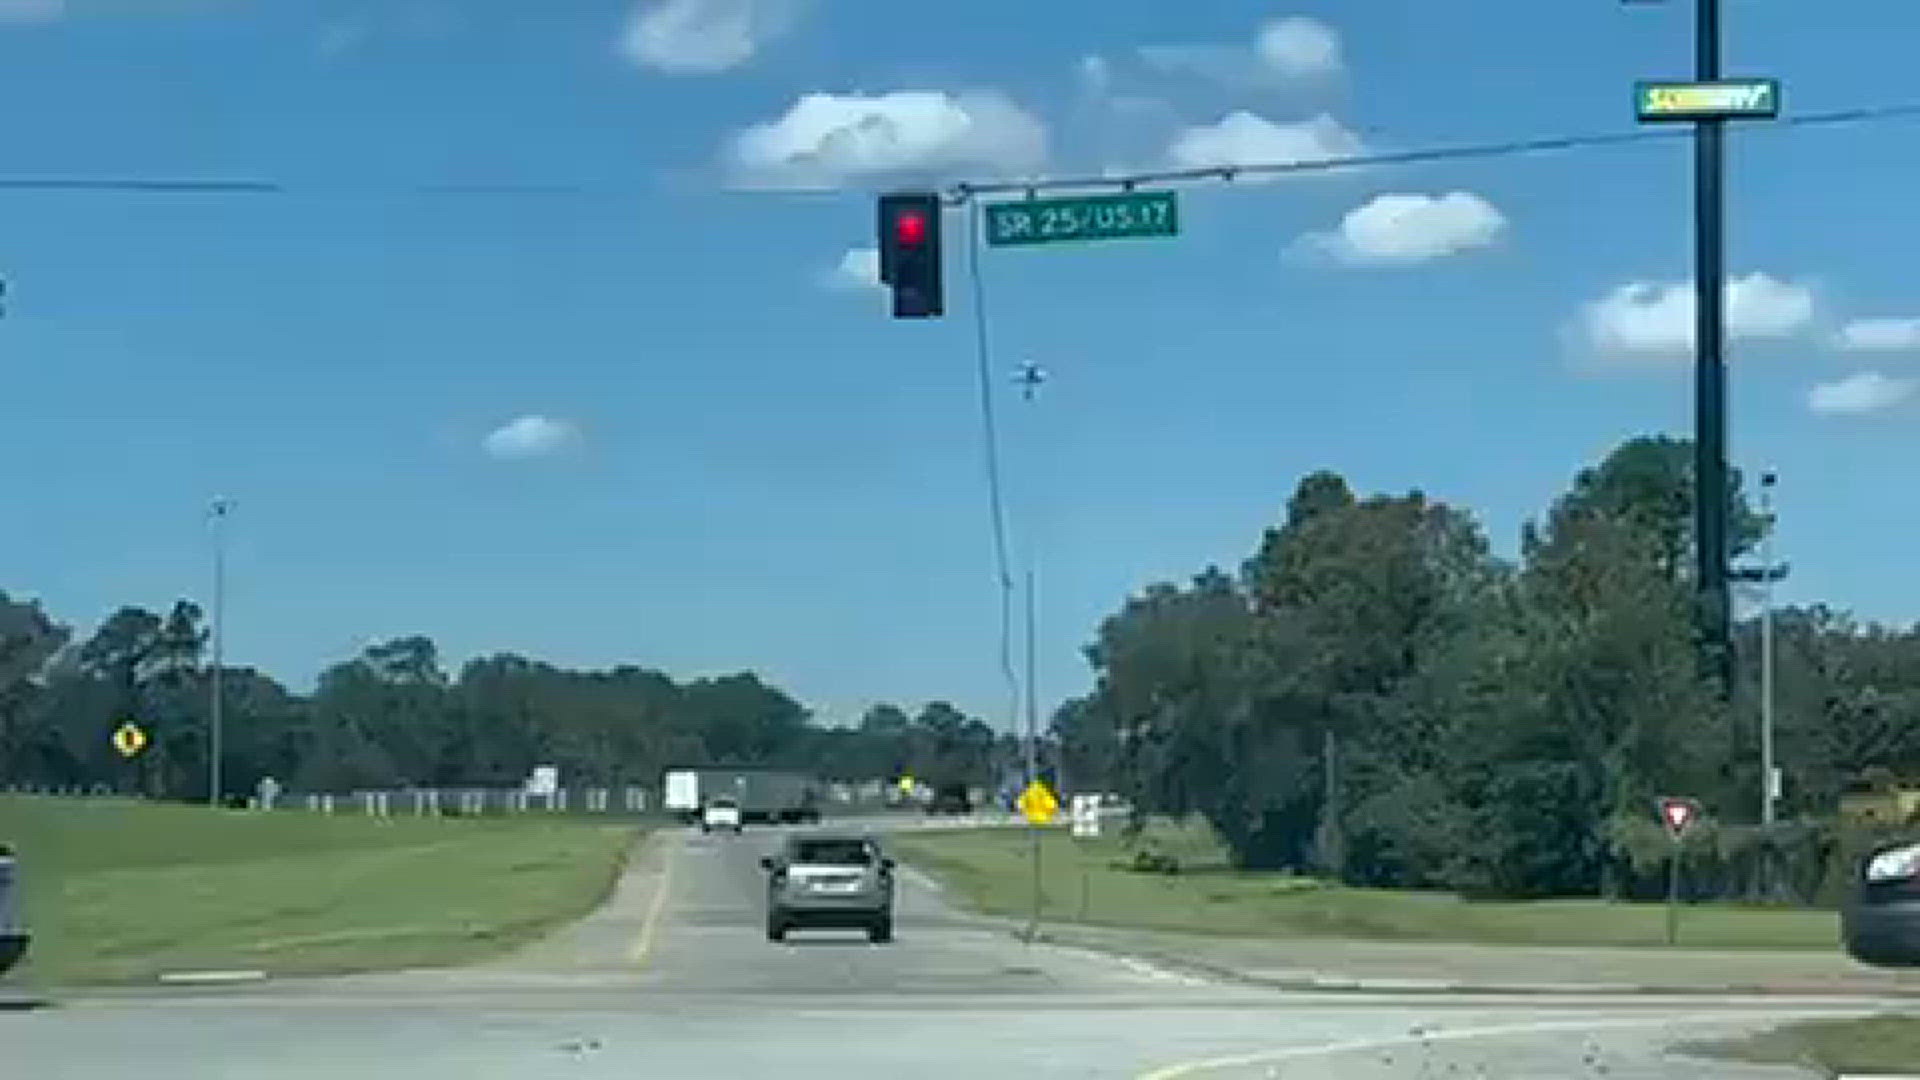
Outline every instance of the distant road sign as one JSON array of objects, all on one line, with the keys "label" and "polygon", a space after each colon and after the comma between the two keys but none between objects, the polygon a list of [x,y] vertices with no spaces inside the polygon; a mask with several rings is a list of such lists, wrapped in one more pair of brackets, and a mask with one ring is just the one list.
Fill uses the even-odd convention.
[{"label": "distant road sign", "polygon": [[1781,93],[1777,79],[1735,79],[1706,82],[1642,81],[1635,85],[1636,115],[1642,122],[1684,121],[1732,118],[1773,118],[1779,114]]},{"label": "distant road sign", "polygon": [[558,791],[558,767],[543,764],[534,768],[526,784],[526,793],[532,795],[550,797]]},{"label": "distant road sign", "polygon": [[1012,246],[1088,240],[1175,236],[1179,232],[1176,194],[1170,191],[1049,199],[1034,199],[986,205],[987,242],[993,246]]},{"label": "distant road sign", "polygon": [[149,739],[145,732],[137,725],[130,720],[122,723],[111,736],[112,745],[124,757],[129,759],[137,755],[148,745]]},{"label": "distant road sign", "polygon": [[1072,834],[1077,837],[1096,837],[1100,835],[1100,797],[1096,794],[1073,794],[1071,806],[1072,824]]},{"label": "distant road sign", "polygon": [[1672,837],[1677,840],[1696,822],[1700,814],[1699,804],[1693,799],[1682,797],[1661,797],[1657,802],[1660,818]]},{"label": "distant road sign", "polygon": [[1036,780],[1029,784],[1019,797],[1017,804],[1020,811],[1029,822],[1035,824],[1047,824],[1053,821],[1059,810],[1057,798],[1044,782]]}]

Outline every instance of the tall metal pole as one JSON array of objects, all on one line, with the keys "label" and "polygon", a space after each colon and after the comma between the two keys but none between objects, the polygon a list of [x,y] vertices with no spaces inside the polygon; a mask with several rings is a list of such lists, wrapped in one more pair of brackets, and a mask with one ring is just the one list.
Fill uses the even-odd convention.
[{"label": "tall metal pole", "polygon": [[[1729,693],[1732,685],[1731,605],[1728,571],[1728,491],[1726,453],[1726,375],[1724,359],[1724,262],[1723,119],[1697,120],[1695,132],[1696,406],[1695,470],[1697,571],[1702,635],[1711,671],[1718,677],[1721,693]],[[1698,81],[1709,82],[1720,78],[1720,0],[1696,0],[1696,61]]]},{"label": "tall metal pole", "polygon": [[225,522],[233,504],[228,499],[216,499],[211,508],[214,554],[212,649],[212,668],[210,684],[209,805],[216,807],[221,805],[222,782],[223,674],[224,658]]},{"label": "tall metal pole", "polygon": [[[1029,771],[1033,779],[1039,780],[1040,760],[1037,723],[1037,695],[1035,687],[1035,673],[1036,667],[1034,570],[1030,559],[1025,578],[1025,683],[1027,740],[1029,748]],[[1041,827],[1037,824],[1032,827],[1032,862],[1033,884],[1032,913],[1028,935],[1031,942],[1037,935],[1043,904]]]},{"label": "tall metal pole", "polygon": [[[1024,694],[1028,784],[1039,782],[1041,761],[1038,737],[1036,671],[1036,611],[1035,582],[1037,495],[1029,483],[1024,586],[1024,613],[1025,655]],[[1043,906],[1041,826],[1037,823],[1029,823],[1032,869],[1032,891],[1030,919],[1025,939],[1030,943],[1036,939]],[[1036,363],[1028,362],[1020,368],[1015,378],[1029,407],[1026,446],[1028,452],[1030,477],[1038,420],[1032,407],[1046,374]]]},{"label": "tall metal pole", "polygon": [[1774,825],[1777,792],[1775,780],[1774,734],[1773,590],[1777,574],[1773,558],[1773,512],[1772,489],[1776,477],[1770,471],[1762,477],[1762,509],[1768,527],[1762,542],[1763,598],[1760,647],[1761,653],[1761,719],[1762,825]]}]

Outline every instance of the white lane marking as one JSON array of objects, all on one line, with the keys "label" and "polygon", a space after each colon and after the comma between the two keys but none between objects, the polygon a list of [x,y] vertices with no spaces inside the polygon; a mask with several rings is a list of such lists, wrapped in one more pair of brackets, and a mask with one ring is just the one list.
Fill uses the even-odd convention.
[{"label": "white lane marking", "polygon": [[645,964],[653,947],[657,932],[672,884],[675,861],[674,855],[680,845],[662,839],[654,849],[660,852],[661,868],[655,884],[655,891],[640,932],[631,952],[631,959],[637,967]]},{"label": "white lane marking", "polygon": [[1117,958],[1123,966],[1142,976],[1159,981],[1168,981],[1190,986],[1202,986],[1211,985],[1204,980],[1178,972],[1132,957],[1121,956]]},{"label": "white lane marking", "polygon": [[194,971],[166,972],[159,975],[159,981],[163,983],[182,984],[212,984],[262,981],[268,977],[266,972],[257,970],[213,970],[209,971]]},{"label": "white lane marking", "polygon": [[900,875],[919,887],[936,893],[944,891],[942,885],[936,879],[913,867],[901,866],[899,870]]}]

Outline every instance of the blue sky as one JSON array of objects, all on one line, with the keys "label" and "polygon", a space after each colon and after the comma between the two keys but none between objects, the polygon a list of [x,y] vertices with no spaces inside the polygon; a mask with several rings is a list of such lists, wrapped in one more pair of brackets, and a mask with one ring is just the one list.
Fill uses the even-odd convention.
[{"label": "blue sky", "polygon": [[[948,320],[896,324],[862,275],[876,189],[912,182],[1369,151],[1629,128],[1631,81],[1689,73],[1688,6],[1588,2],[1064,4],[985,0],[955,8],[844,0],[491,0],[0,0],[0,68],[8,72],[4,175],[272,178],[289,190],[273,196],[0,194],[0,270],[10,282],[0,350],[9,421],[0,431],[14,525],[0,540],[0,584],[87,628],[114,606],[208,594],[207,501],[233,496],[229,655],[300,685],[374,636],[431,634],[452,660],[510,649],[573,665],[643,662],[684,676],[754,667],[836,720],[877,699],[949,698],[998,721],[1004,714],[965,280],[955,251]],[[1475,510],[1503,551],[1580,467],[1634,433],[1690,431],[1687,316],[1689,150],[1681,140],[1564,154],[1369,170],[1183,190],[1180,239],[986,255],[996,369],[1037,360],[1052,379],[1031,407],[1002,385],[1016,535],[1041,575],[1041,698],[1050,702],[1087,684],[1079,648],[1131,589],[1244,557],[1304,471],[1330,466],[1367,491],[1417,487]],[[1736,465],[1778,467],[1787,600],[1822,600],[1902,624],[1920,616],[1920,584],[1906,573],[1920,517],[1910,486],[1920,348],[1911,194],[1920,164],[1912,121],[1738,133],[1732,138],[1729,208],[1734,333],[1732,447]],[[1919,9],[1895,0],[1796,6],[1727,0],[1727,71],[1781,77],[1789,114],[1906,101]],[[554,184],[573,192],[544,197],[419,194],[443,184]]]}]

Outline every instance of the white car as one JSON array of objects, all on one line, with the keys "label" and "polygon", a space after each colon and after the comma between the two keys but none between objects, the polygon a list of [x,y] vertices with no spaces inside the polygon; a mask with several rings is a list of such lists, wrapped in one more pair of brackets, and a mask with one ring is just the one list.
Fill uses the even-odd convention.
[{"label": "white car", "polygon": [[717,829],[730,830],[735,833],[742,832],[742,815],[737,801],[727,797],[718,797],[709,801],[704,809],[701,821],[702,832],[711,832]]}]

